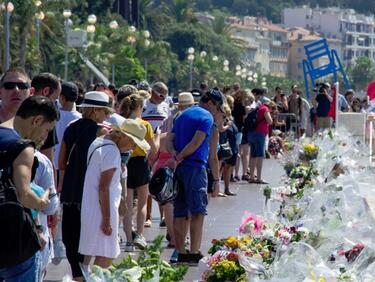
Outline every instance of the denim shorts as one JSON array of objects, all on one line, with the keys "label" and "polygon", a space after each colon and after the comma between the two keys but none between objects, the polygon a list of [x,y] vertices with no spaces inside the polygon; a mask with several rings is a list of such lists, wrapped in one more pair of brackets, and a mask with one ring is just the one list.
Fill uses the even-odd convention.
[{"label": "denim shorts", "polygon": [[35,255],[23,262],[16,265],[12,267],[4,268],[0,269],[0,281],[4,280],[8,282],[36,282],[38,278],[37,260],[37,256]]},{"label": "denim shorts", "polygon": [[251,150],[251,157],[253,158],[260,157],[264,157],[265,155],[265,151],[266,135],[260,133],[253,131],[255,132],[252,132],[248,133],[248,139]]},{"label": "denim shorts", "polygon": [[207,188],[208,182],[207,177],[207,173],[205,168],[196,167],[183,164],[180,164],[177,168],[175,174],[176,179],[178,187],[178,192],[177,196],[174,201],[174,218],[183,217],[187,217],[191,215],[200,214],[207,215],[207,207],[208,201]]}]

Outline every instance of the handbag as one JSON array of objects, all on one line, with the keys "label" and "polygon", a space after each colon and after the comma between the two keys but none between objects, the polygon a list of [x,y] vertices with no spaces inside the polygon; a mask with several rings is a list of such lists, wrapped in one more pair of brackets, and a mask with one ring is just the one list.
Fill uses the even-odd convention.
[{"label": "handbag", "polygon": [[13,162],[24,149],[30,146],[34,147],[34,143],[22,139],[11,145],[6,151],[0,151],[0,225],[4,229],[0,234],[0,269],[14,266],[32,257],[35,253],[41,249],[41,246],[36,228],[29,209],[25,208],[20,202],[18,198],[16,188],[12,179],[13,171],[12,166]]},{"label": "handbag", "polygon": [[232,150],[228,141],[222,144],[219,144],[218,157],[219,160],[225,160],[230,159],[233,155],[233,154]]}]

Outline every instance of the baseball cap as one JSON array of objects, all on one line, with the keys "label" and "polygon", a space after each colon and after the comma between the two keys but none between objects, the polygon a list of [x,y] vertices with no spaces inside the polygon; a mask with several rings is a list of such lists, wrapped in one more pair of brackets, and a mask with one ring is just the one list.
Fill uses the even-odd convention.
[{"label": "baseball cap", "polygon": [[213,101],[219,106],[219,110],[223,113],[224,113],[224,103],[225,99],[223,94],[219,89],[215,88],[212,88],[208,93],[208,97]]}]

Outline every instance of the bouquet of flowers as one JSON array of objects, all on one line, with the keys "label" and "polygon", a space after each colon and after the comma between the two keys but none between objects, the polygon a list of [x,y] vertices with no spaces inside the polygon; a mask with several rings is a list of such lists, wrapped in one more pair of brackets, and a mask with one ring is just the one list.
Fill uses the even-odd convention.
[{"label": "bouquet of flowers", "polygon": [[202,280],[210,282],[233,281],[242,281],[244,282],[248,280],[247,275],[244,269],[239,262],[239,256],[237,252],[231,251],[218,251],[210,257],[207,263],[208,268],[209,269],[202,274]]},{"label": "bouquet of flowers", "polygon": [[162,249],[161,245],[163,236],[158,236],[151,245],[147,246],[140,254],[137,260],[133,260],[131,256],[126,257],[120,264],[113,265],[107,269],[103,269],[98,266],[93,266],[89,275],[85,279],[89,282],[95,282],[99,281],[103,282],[116,281],[144,282],[151,281],[165,282],[176,281],[182,281],[188,269],[188,266],[183,266],[173,267],[165,261],[161,260],[161,255]]},{"label": "bouquet of flowers", "polygon": [[302,149],[300,152],[300,159],[303,161],[309,161],[317,159],[317,158],[319,151],[319,147],[316,145],[312,143],[302,144]]},{"label": "bouquet of flowers", "polygon": [[260,234],[262,231],[264,222],[262,218],[258,216],[254,216],[249,212],[247,211],[246,210],[240,226],[239,229],[240,234],[246,234],[253,235]]}]

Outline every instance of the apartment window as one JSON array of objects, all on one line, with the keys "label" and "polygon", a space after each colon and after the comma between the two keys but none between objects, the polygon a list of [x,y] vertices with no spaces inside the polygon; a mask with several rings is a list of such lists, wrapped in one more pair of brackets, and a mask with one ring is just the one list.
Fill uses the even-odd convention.
[{"label": "apartment window", "polygon": [[301,62],[298,62],[298,69],[301,69],[302,67],[302,66]]}]

